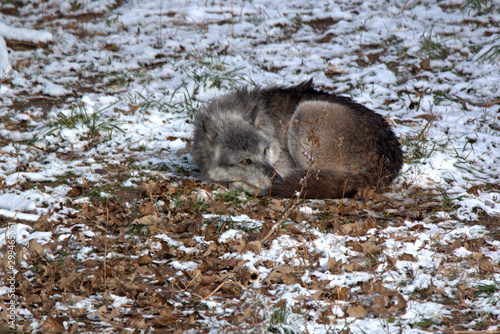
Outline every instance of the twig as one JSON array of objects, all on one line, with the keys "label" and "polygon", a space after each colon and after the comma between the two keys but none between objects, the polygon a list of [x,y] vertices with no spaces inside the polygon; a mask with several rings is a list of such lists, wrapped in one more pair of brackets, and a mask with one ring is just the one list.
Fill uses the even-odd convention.
[{"label": "twig", "polygon": [[413,1],[409,3],[410,0],[406,0],[401,9],[399,13],[397,14],[400,14],[407,9],[414,5],[417,1],[418,0],[413,0]]},{"label": "twig", "polygon": [[[105,240],[105,244],[104,261],[103,267],[104,273],[104,287],[105,291],[104,296],[106,300],[108,299],[107,286],[107,240]],[[107,233],[107,229],[109,222],[109,214],[108,201],[106,201],[106,235]]]},{"label": "twig", "polygon": [[206,300],[216,293],[217,291],[225,285],[229,283],[233,283],[239,285],[242,289],[243,287],[244,286],[240,286],[242,285],[238,283],[233,281],[226,281],[222,283],[217,287],[217,288],[208,295],[206,297],[202,298],[202,301]]},{"label": "twig", "polygon": [[279,221],[275,223],[266,235],[261,240],[261,244],[264,244],[272,235],[277,229],[291,213],[296,207],[301,199],[301,196],[304,190],[306,182],[309,177],[311,173],[311,165],[309,165],[306,175],[304,178],[304,182],[302,182],[302,185],[299,194],[293,203],[288,209],[287,211]]},{"label": "twig", "polygon": [[187,289],[191,284],[200,274],[200,272],[197,272],[196,275],[195,275],[184,289],[185,292]]},{"label": "twig", "polygon": [[20,155],[20,153],[14,153],[10,152],[0,151],[0,154],[6,154],[14,156]]}]

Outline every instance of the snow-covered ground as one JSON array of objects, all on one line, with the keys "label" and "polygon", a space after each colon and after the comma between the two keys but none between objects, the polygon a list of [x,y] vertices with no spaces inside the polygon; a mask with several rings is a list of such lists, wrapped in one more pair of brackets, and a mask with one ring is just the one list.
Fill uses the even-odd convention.
[{"label": "snow-covered ground", "polygon": [[[420,333],[450,328],[500,331],[500,240],[500,161],[500,4],[494,0],[396,1],[312,1],[230,0],[226,1],[110,0],[96,1],[37,0],[1,3],[0,17],[0,244],[7,250],[8,232],[16,234],[16,270],[25,280],[18,285],[17,325],[40,333],[54,328],[92,332],[170,327],[194,332],[271,331],[283,333],[335,333],[347,328],[352,333]],[[374,197],[370,203],[329,201],[305,203],[301,210],[291,210],[302,217],[284,228],[265,241],[254,235],[268,224],[277,223],[293,203],[272,201],[263,206],[270,216],[258,220],[244,196],[219,211],[195,215],[191,207],[177,202],[192,200],[207,207],[222,195],[189,180],[201,180],[189,154],[190,122],[200,103],[240,85],[292,85],[313,78],[317,87],[350,97],[387,117],[400,137],[405,155],[405,167],[392,189],[382,198]],[[110,285],[114,271],[106,272],[106,263],[123,257],[173,273],[151,291],[130,295]],[[46,280],[60,281],[52,269],[66,258],[103,269],[105,278],[82,293],[68,283],[48,289]],[[219,265],[213,286],[192,291],[208,276],[203,256],[210,256],[260,274],[255,282],[205,298],[231,276],[236,267]],[[165,221],[219,224],[216,241],[193,230],[193,246],[167,227],[168,233],[154,227],[158,222],[135,224],[125,219],[151,216],[153,211]],[[167,308],[132,322],[141,294],[149,298],[161,294]],[[102,240],[122,240],[117,225],[138,245],[139,252],[99,249]],[[105,203],[119,203],[128,214],[111,229]],[[131,226],[150,225],[150,235],[129,236]],[[46,293],[43,300],[29,300],[27,294]],[[156,202],[152,199],[162,192],[173,195]],[[177,248],[163,259],[162,247]],[[160,209],[143,209],[148,200]],[[177,301],[197,299],[196,305]],[[0,287],[0,294],[7,296],[9,290]],[[180,191],[190,188],[197,196]]]}]

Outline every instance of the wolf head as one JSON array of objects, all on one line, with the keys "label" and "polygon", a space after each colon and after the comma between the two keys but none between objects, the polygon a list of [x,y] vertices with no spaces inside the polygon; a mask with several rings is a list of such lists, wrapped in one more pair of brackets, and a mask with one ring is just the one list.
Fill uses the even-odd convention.
[{"label": "wolf head", "polygon": [[195,128],[193,142],[193,160],[201,169],[206,179],[260,194],[269,189],[272,182],[280,182],[281,178],[273,164],[273,157],[278,155],[280,148],[279,144],[275,142],[273,129],[267,116],[261,112],[259,101],[252,100],[251,93],[245,90],[240,90],[224,99],[214,101],[198,113],[195,122]]}]

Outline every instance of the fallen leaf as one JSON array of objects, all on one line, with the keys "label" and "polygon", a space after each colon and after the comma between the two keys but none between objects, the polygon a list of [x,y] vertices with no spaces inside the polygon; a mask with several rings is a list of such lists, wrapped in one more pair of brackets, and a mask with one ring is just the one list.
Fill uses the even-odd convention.
[{"label": "fallen leaf", "polygon": [[360,305],[356,305],[358,306],[353,306],[348,308],[347,311],[349,317],[360,318],[362,318],[366,316],[368,312],[367,312],[366,308]]},{"label": "fallen leaf", "polygon": [[66,330],[63,324],[65,320],[61,317],[56,317],[48,316],[46,320],[44,322],[42,326],[43,330],[44,328],[44,333],[50,334],[55,333],[62,333],[66,331]]},{"label": "fallen leaf", "polygon": [[247,243],[245,247],[245,250],[248,250],[246,249],[253,251],[256,255],[260,254],[261,250],[261,242],[259,241],[254,241]]},{"label": "fallen leaf", "polygon": [[381,316],[386,317],[390,315],[388,311],[385,306],[386,306],[386,302],[388,301],[388,297],[386,296],[375,296],[373,299],[372,305],[371,307],[372,311],[373,311]]},{"label": "fallen leaf", "polygon": [[151,264],[153,260],[151,256],[152,255],[147,254],[142,256],[141,256],[137,259],[137,263],[140,265],[144,265]]},{"label": "fallen leaf", "polygon": [[434,115],[428,114],[422,114],[420,115],[414,116],[413,119],[424,119],[430,122],[434,121],[440,117]]},{"label": "fallen leaf", "polygon": [[132,224],[137,225],[145,225],[149,226],[151,225],[163,223],[164,219],[155,215],[149,215],[147,216],[142,217],[135,219],[132,223]]},{"label": "fallen leaf", "polygon": [[66,196],[73,198],[78,196],[82,194],[84,190],[85,189],[81,186],[76,186],[71,189],[71,190],[66,193]]},{"label": "fallen leaf", "polygon": [[494,267],[492,263],[491,262],[491,258],[484,256],[483,256],[478,260],[479,264],[479,269],[483,274],[488,273],[490,273],[494,272]]},{"label": "fallen leaf", "polygon": [[430,70],[432,69],[431,66],[431,60],[428,58],[421,60],[420,65],[422,69],[426,70]]},{"label": "fallen leaf", "polygon": [[29,241],[29,252],[30,256],[34,257],[39,256],[43,256],[44,254],[44,247],[35,239],[33,239]]},{"label": "fallen leaf", "polygon": [[398,260],[405,261],[407,261],[416,262],[417,260],[413,255],[406,253],[404,253],[398,257]]}]

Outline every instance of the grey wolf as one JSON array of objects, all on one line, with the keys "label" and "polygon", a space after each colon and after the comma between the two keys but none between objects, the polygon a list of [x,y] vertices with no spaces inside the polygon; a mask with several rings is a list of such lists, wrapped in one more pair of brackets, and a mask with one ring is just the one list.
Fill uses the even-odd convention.
[{"label": "grey wolf", "polygon": [[248,89],[244,87],[213,100],[204,106],[195,116],[192,148],[193,162],[199,166],[204,177],[211,182],[217,182],[233,189],[240,189],[258,196],[270,195],[279,197],[332,198],[353,197],[359,188],[387,186],[396,178],[403,164],[402,153],[399,142],[390,126],[382,116],[347,97],[339,96],[313,88],[311,80],[295,86]]}]

